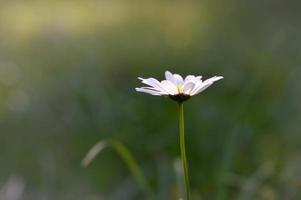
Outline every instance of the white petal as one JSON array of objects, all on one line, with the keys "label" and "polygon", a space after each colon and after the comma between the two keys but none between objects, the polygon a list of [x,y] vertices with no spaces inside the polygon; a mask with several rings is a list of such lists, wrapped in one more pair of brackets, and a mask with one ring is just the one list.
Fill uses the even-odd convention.
[{"label": "white petal", "polygon": [[192,80],[194,80],[196,77],[192,75],[188,75],[187,77],[186,75],[185,82]]},{"label": "white petal", "polygon": [[195,85],[193,89],[192,89],[190,93],[192,94],[193,93],[202,85],[203,81],[201,80],[199,80],[195,79],[194,81]]},{"label": "white petal", "polygon": [[151,78],[144,79],[139,77],[138,79],[142,80],[142,84],[143,83],[147,85],[151,86],[156,90],[164,92],[166,92],[164,88],[161,84],[157,79]]},{"label": "white petal", "polygon": [[157,91],[151,90],[152,89],[142,88],[135,88],[137,92],[141,92],[146,93],[157,96],[159,96],[163,95],[163,94]]},{"label": "white petal", "polygon": [[195,81],[194,81],[196,85],[199,85],[203,83],[203,81],[201,80],[195,79]]},{"label": "white petal", "polygon": [[213,84],[213,82],[206,82],[208,83],[203,82],[203,84],[191,92],[191,95],[196,95],[203,91]]},{"label": "white petal", "polygon": [[197,82],[201,80],[202,78],[202,76],[198,76],[188,75],[188,77],[187,75],[184,81],[184,82],[191,81]]},{"label": "white petal", "polygon": [[176,81],[173,75],[170,71],[165,71],[165,76],[166,80],[170,81],[171,83],[176,84]]},{"label": "white petal", "polygon": [[167,93],[160,90],[158,90],[152,87],[139,87],[142,89],[147,89],[155,91],[160,93],[164,93],[162,94]]},{"label": "white petal", "polygon": [[161,80],[161,84],[167,92],[171,95],[179,94],[178,93],[177,87],[170,81],[168,80],[163,80],[162,82]]},{"label": "white petal", "polygon": [[174,74],[173,76],[175,80],[176,85],[182,85],[183,84],[183,80],[182,76],[181,76],[178,74]]},{"label": "white petal", "polygon": [[201,80],[202,78],[202,76],[196,76],[196,79]]},{"label": "white petal", "polygon": [[223,79],[223,77],[221,76],[215,76],[213,77],[208,79],[203,82],[208,81],[209,83],[209,81],[213,82],[217,81],[221,79]]},{"label": "white petal", "polygon": [[191,95],[195,95],[198,94],[206,89],[210,86],[216,81],[221,80],[219,79],[223,79],[223,77],[221,76],[215,76],[213,77],[208,79],[203,82],[199,82],[191,92]]},{"label": "white petal", "polygon": [[185,82],[181,90],[181,92],[185,94],[190,95],[191,92],[195,86],[195,83],[192,81],[188,82]]}]

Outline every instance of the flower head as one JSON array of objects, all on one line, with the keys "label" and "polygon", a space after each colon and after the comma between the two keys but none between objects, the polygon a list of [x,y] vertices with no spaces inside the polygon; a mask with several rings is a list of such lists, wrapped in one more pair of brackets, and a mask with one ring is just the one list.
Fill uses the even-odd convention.
[{"label": "flower head", "polygon": [[146,93],[157,96],[162,96],[166,95],[171,97],[174,101],[182,102],[188,100],[192,96],[199,94],[210,86],[215,82],[223,78],[222,76],[215,76],[206,80],[202,81],[202,76],[197,76],[189,75],[184,78],[178,74],[173,74],[166,70],[165,75],[166,80],[159,81],[154,78],[149,78],[145,79],[139,77],[138,79],[142,81],[142,82],[148,86],[144,87],[136,88],[136,91]]}]

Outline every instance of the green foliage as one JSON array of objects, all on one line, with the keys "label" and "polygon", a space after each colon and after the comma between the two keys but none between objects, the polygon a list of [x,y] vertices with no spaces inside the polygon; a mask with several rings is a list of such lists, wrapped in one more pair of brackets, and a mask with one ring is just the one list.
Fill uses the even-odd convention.
[{"label": "green foliage", "polygon": [[300,199],[300,122],[301,118],[300,91],[300,15],[298,1],[217,1],[213,0],[195,1],[98,1],[94,0],[80,1],[35,1],[1,1],[0,6],[0,191],[0,200],[6,190],[2,190],[12,177],[19,176],[26,186],[21,199],[91,200],[96,199],[143,199],[139,186],[120,158],[109,149],[87,169],[80,168],[80,161],[88,149],[102,138],[110,138],[121,142],[130,149],[160,199],[177,199],[176,176],[173,169],[173,161],[180,156],[177,120],[177,105],[170,100],[136,93],[134,88],[140,84],[135,78],[152,76],[160,78],[166,69],[183,74],[200,74],[206,78],[215,75],[223,75],[225,79],[185,104],[186,135],[186,147],[191,177],[192,199],[217,200],[240,199]]}]

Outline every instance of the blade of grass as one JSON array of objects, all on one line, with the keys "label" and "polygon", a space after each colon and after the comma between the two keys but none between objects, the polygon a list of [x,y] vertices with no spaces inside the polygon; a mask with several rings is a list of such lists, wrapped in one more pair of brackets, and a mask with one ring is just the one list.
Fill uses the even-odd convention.
[{"label": "blade of grass", "polygon": [[125,163],[135,179],[139,185],[144,191],[148,197],[153,197],[154,195],[145,177],[142,172],[141,168],[139,166],[131,153],[121,142],[114,140],[101,140],[92,147],[88,152],[82,161],[81,164],[83,167],[87,167],[94,160],[96,156],[100,153],[107,147],[112,147]]}]

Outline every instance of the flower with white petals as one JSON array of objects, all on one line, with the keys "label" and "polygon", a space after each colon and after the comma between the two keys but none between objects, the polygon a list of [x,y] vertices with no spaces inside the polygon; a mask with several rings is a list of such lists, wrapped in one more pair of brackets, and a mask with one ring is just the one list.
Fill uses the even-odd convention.
[{"label": "flower with white petals", "polygon": [[206,80],[202,81],[202,76],[187,75],[184,80],[181,75],[177,74],[173,74],[166,70],[165,75],[166,80],[162,80],[161,82],[154,78],[137,78],[147,85],[146,87],[136,88],[136,91],[146,93],[157,96],[161,96],[165,95],[169,96],[174,100],[180,102],[186,101],[192,96],[199,94],[210,86],[216,81],[224,78],[221,76],[215,76]]}]

